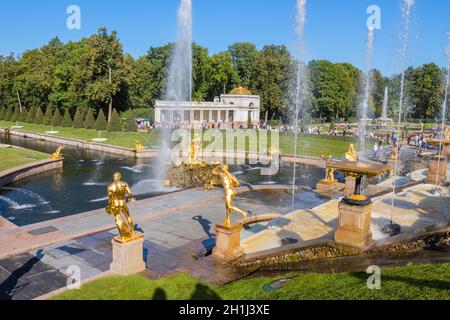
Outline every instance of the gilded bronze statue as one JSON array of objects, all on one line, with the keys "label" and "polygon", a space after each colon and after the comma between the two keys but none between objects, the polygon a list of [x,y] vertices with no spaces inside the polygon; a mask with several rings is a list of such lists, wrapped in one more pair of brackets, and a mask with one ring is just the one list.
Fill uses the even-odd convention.
[{"label": "gilded bronze statue", "polygon": [[188,164],[195,164],[197,163],[198,153],[200,148],[201,142],[201,140],[196,136],[192,141],[190,145],[189,154]]},{"label": "gilded bronze statue", "polygon": [[58,147],[54,153],[53,153],[51,157],[53,158],[51,159],[57,160],[62,159],[62,155],[61,154],[64,147],[63,146],[59,146],[61,147]]},{"label": "gilded bronze statue", "polygon": [[326,176],[325,181],[326,181],[330,183],[336,182],[335,181],[334,175],[335,169],[331,167],[330,166],[332,160],[332,157],[331,155],[327,157],[323,156],[321,156],[326,162]]},{"label": "gilded bronze statue", "polygon": [[[116,226],[119,232],[119,236],[114,239],[118,242],[123,243],[129,242],[139,237],[139,234],[136,234],[134,228],[134,224],[129,212],[127,201],[128,197],[132,196],[132,192],[129,186],[126,182],[121,181],[121,174],[117,172],[113,175],[114,182],[107,189],[109,201],[106,210],[107,213],[114,216]],[[135,200],[131,197],[130,202]]]},{"label": "gilded bronze statue", "polygon": [[355,148],[354,144],[350,144],[349,146],[349,150],[345,154],[346,159],[351,162],[356,162],[358,161],[358,157],[357,152]]},{"label": "gilded bronze statue", "polygon": [[144,146],[141,142],[137,141],[135,141],[135,150],[136,152],[140,152],[144,151],[145,147]]},{"label": "gilded bronze statue", "polygon": [[241,214],[244,221],[247,217],[248,213],[232,204],[233,202],[237,193],[236,194],[236,189],[240,184],[236,177],[228,171],[228,165],[222,165],[217,167],[213,170],[213,174],[217,175],[220,179],[223,187],[225,195],[226,215],[226,220],[225,222],[227,226],[231,226],[231,216],[232,212],[235,212]]}]

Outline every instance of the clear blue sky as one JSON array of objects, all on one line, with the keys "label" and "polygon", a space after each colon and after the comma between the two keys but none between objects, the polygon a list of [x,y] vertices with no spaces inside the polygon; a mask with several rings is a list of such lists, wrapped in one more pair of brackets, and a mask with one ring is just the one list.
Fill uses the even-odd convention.
[{"label": "clear blue sky", "polygon": [[[38,1],[24,0],[7,1],[1,0],[0,5],[0,54],[21,53],[27,49],[39,47],[57,35],[62,41],[77,40],[96,32],[99,27],[105,26],[118,32],[125,51],[137,57],[145,53],[150,46],[159,46],[175,40],[176,10],[180,0],[130,0],[126,1],[110,0],[42,0]],[[366,37],[366,8],[371,4],[380,5],[382,12],[382,29],[376,32],[374,65],[388,75],[399,71],[398,51],[399,45],[398,40],[401,27],[400,0],[308,0],[308,9],[305,40],[307,60],[314,59],[327,59],[339,62],[350,62],[363,69],[364,65],[364,49]],[[265,44],[284,44],[293,49],[295,18],[295,0],[193,0],[194,22],[193,38],[195,42],[208,48],[212,54],[224,50],[231,44],[240,41],[254,42],[259,47]],[[408,64],[416,66],[426,62],[434,62],[446,67],[446,59],[443,52],[447,41],[446,33],[450,27],[450,0],[417,0],[412,15],[411,43]],[[66,8],[72,4],[80,6],[82,13],[82,30],[71,31],[66,28]]]}]

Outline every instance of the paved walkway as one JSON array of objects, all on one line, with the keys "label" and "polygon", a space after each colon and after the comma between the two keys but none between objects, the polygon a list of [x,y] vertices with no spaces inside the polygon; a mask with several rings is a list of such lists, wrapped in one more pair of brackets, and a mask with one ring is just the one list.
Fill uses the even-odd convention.
[{"label": "paved walkway", "polygon": [[[209,192],[201,190],[190,190],[136,202],[130,206],[135,219],[136,229],[144,233],[144,255],[149,271],[143,274],[153,279],[181,272],[187,272],[194,276],[210,283],[223,284],[244,276],[228,267],[215,263],[209,254],[215,243],[214,226],[225,218],[222,189]],[[43,264],[58,274],[57,278],[66,279],[69,266],[79,268],[82,282],[108,270],[112,259],[111,239],[117,234],[111,217],[105,214],[104,210],[97,210],[92,212],[7,231],[0,233],[1,249],[4,255],[8,250],[30,257],[38,257],[39,265]],[[240,188],[241,193],[237,198],[239,205],[255,214],[281,213],[286,214],[290,209],[269,201],[256,201],[253,196],[247,197],[248,188]],[[35,298],[49,291],[57,289],[66,285],[65,281],[59,281],[50,286],[44,286],[41,291],[34,291],[29,271],[23,270],[21,277],[26,295],[12,295],[11,299]],[[262,224],[243,232],[242,238],[246,238],[261,230]],[[17,256],[0,259],[0,268],[11,263]],[[312,207],[324,201],[313,198],[306,204]],[[0,283],[6,282],[9,277],[8,273],[0,273]],[[283,186],[262,186],[261,189],[275,189]],[[260,197],[265,197],[264,190]],[[23,250],[29,251],[23,254]]]}]

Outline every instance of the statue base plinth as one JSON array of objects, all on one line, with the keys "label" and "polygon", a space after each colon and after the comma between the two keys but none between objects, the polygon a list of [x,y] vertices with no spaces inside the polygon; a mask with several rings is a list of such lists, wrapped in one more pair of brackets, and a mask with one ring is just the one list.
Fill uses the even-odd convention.
[{"label": "statue base plinth", "polygon": [[436,157],[431,160],[430,161],[429,166],[429,170],[427,178],[427,182],[431,184],[435,184],[437,180],[439,186],[445,186],[448,163],[448,162],[446,157]]},{"label": "statue base plinth", "polygon": [[339,216],[337,229],[334,236],[334,240],[338,243],[362,249],[366,248],[372,243],[372,234],[370,230],[372,202],[365,205],[359,205],[349,204],[342,201],[339,204]]},{"label": "statue base plinth", "polygon": [[216,225],[216,245],[213,250],[212,254],[214,258],[220,262],[228,262],[236,259],[240,257],[244,254],[241,246],[240,245],[240,234],[243,227],[241,223],[228,226],[226,222]]},{"label": "statue base plinth", "polygon": [[145,270],[145,263],[143,257],[143,243],[144,241],[143,236],[137,236],[133,241],[122,243],[119,242],[114,239],[112,241],[113,257],[113,261],[110,266],[110,270],[114,273],[120,275],[125,275],[123,276],[139,273]]},{"label": "statue base plinth", "polygon": [[338,191],[337,181],[322,180],[318,182],[316,186],[317,193],[325,195],[332,195],[337,193]]}]

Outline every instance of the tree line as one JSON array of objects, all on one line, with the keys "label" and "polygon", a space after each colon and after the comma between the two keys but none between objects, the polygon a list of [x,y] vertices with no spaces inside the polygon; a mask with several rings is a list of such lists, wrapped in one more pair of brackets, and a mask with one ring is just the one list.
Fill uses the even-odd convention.
[{"label": "tree line", "polygon": [[[152,109],[155,100],[164,98],[165,82],[173,44],[157,47],[151,47],[145,55],[135,58],[125,52],[116,32],[109,32],[103,27],[96,34],[75,42],[63,43],[56,37],[43,47],[26,51],[20,56],[0,56],[0,107],[10,107],[14,114],[15,107],[35,112],[39,108],[44,115],[59,113],[74,120],[77,112],[86,116],[91,112],[93,117],[112,116],[111,104],[120,114],[130,109],[142,114]],[[212,101],[215,97],[228,92],[239,85],[261,96],[261,114],[269,120],[291,121],[293,112],[287,103],[297,63],[285,45],[267,45],[259,49],[252,43],[245,42],[232,44],[226,51],[211,55],[207,49],[197,44],[193,44],[193,99],[197,101]],[[312,60],[307,66],[309,96],[305,101],[311,117],[331,120],[344,117],[356,117],[364,73],[350,63],[335,63],[324,60]],[[407,117],[421,119],[435,119],[440,112],[443,99],[445,70],[432,63],[415,68],[411,67],[406,70],[405,108]],[[369,105],[370,116],[377,117],[381,115],[385,87],[389,87],[390,115],[396,116],[399,98],[400,75],[385,76],[375,69],[370,72],[373,88]]]}]

